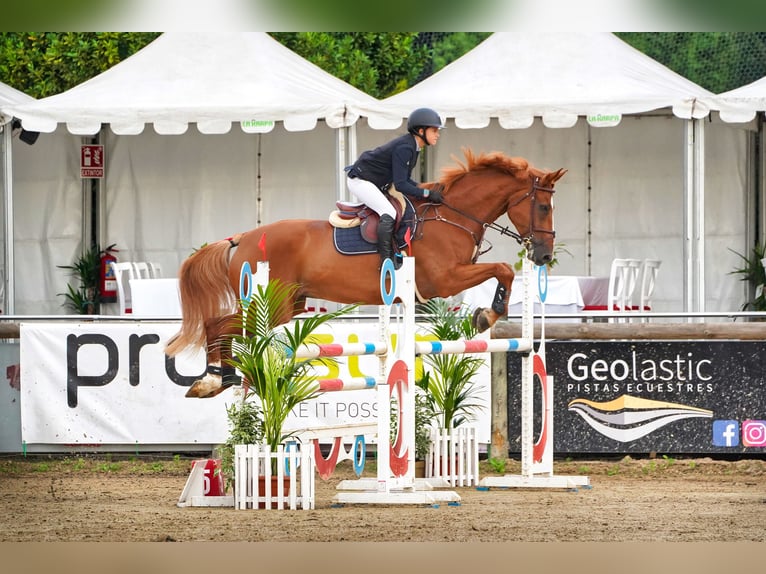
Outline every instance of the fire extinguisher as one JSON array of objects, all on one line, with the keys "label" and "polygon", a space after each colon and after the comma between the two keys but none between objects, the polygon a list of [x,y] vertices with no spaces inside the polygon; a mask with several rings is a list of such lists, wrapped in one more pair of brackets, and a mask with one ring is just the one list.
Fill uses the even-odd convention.
[{"label": "fire extinguisher", "polygon": [[112,254],[119,251],[115,247],[116,244],[112,244],[101,251],[100,260],[100,286],[101,302],[108,303],[116,302],[117,298],[117,284],[115,272],[111,264],[117,261],[116,255]]}]

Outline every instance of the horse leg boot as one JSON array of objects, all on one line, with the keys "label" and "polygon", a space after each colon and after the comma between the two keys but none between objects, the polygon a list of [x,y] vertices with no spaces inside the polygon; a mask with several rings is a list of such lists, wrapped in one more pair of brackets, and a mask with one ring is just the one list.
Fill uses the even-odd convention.
[{"label": "horse leg boot", "polygon": [[231,342],[222,332],[222,328],[231,323],[232,315],[211,321],[206,324],[206,336],[208,341],[207,362],[207,370],[204,377],[194,382],[187,392],[185,397],[208,398],[214,397],[234,384],[240,384],[241,380],[236,373],[236,369],[228,363],[231,357]]},{"label": "horse leg boot", "polygon": [[391,259],[396,270],[401,266],[401,261],[395,256],[393,242],[393,236],[395,221],[390,215],[385,214],[380,217],[378,225],[377,236],[378,243],[377,245],[381,260],[381,266],[386,259]]}]

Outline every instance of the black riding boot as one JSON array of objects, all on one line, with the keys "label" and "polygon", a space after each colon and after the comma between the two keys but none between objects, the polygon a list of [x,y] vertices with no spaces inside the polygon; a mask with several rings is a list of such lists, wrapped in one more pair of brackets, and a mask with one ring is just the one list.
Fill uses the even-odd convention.
[{"label": "black riding boot", "polygon": [[386,258],[390,258],[394,264],[394,268],[397,269],[401,266],[401,261],[399,261],[394,252],[393,241],[392,241],[395,222],[393,218],[387,214],[381,216],[378,225],[378,249],[381,259],[381,267]]}]

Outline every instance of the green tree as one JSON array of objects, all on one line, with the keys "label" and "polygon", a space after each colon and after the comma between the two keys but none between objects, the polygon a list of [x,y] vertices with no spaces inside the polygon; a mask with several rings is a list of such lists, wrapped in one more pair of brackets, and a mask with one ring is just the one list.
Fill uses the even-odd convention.
[{"label": "green tree", "polygon": [[691,33],[642,33],[618,33],[617,36],[638,50],[656,60],[686,78],[715,93],[719,93],[733,89],[752,82],[766,75],[766,33],[719,32]]},{"label": "green tree", "polygon": [[344,33],[307,32],[303,33],[271,33],[273,37],[288,48],[330,73],[374,97],[384,98],[404,90],[413,84],[426,66],[430,64],[430,51],[428,46],[418,41],[418,33],[378,33],[358,32]]},{"label": "green tree", "polygon": [[35,98],[40,98],[56,94],[71,88],[95,76],[128,57],[155,39],[159,33],[63,33],[7,32],[0,34],[0,76],[5,83]]}]

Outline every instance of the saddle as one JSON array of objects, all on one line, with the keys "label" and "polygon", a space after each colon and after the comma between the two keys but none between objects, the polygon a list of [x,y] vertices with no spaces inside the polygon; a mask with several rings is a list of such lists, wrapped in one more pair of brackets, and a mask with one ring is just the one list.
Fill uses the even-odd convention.
[{"label": "saddle", "polygon": [[[371,244],[377,244],[377,231],[379,220],[379,215],[365,204],[352,202],[336,201],[336,209],[329,215],[329,221],[332,226],[339,229],[345,229],[359,227],[362,239]],[[403,194],[392,187],[388,190],[387,199],[394,207],[396,214],[394,232],[398,231],[404,216],[407,206],[407,202]]]}]

